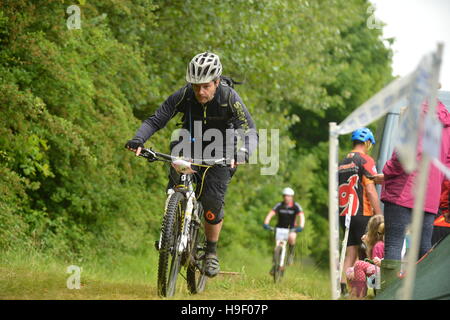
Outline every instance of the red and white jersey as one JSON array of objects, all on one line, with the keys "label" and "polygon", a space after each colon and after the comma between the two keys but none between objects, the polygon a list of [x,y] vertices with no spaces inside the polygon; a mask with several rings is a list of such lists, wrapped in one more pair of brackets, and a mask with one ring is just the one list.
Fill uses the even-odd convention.
[{"label": "red and white jersey", "polygon": [[365,190],[366,185],[374,182],[368,178],[377,174],[374,160],[369,156],[363,153],[354,150],[347,155],[339,164],[338,172],[339,180],[339,189],[338,193],[339,197],[339,212],[340,216],[345,216],[349,209],[349,196],[353,193],[353,202],[351,216],[359,215],[370,216],[374,215],[373,209],[366,195]]}]

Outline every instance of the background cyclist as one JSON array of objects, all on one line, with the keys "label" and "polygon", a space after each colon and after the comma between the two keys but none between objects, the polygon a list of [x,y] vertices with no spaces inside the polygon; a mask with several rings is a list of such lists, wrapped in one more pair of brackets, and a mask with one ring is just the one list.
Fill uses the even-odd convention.
[{"label": "background cyclist", "polygon": [[[304,213],[302,207],[298,203],[294,201],[294,196],[295,194],[293,189],[288,187],[283,189],[283,201],[277,203],[267,215],[264,220],[263,228],[270,230],[269,224],[271,220],[274,216],[277,216],[278,220],[276,227],[281,228],[289,228],[291,229],[296,228],[296,232],[290,232],[288,240],[288,264],[292,264],[293,260],[293,255],[296,242],[297,232],[301,232],[304,228],[305,220]],[[273,265],[271,273],[275,270]]]}]

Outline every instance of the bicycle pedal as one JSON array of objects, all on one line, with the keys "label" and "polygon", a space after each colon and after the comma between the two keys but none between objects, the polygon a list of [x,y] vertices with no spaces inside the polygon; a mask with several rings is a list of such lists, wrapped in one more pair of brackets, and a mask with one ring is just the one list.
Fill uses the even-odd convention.
[{"label": "bicycle pedal", "polygon": [[160,250],[159,241],[158,240],[156,241],[155,242],[154,244],[156,249],[158,252]]}]

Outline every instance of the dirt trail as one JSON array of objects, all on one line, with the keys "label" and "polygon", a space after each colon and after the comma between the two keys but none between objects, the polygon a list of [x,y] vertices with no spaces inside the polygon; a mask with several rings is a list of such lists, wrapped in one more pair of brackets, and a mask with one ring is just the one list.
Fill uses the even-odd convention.
[{"label": "dirt trail", "polygon": [[[147,299],[162,299],[157,295],[156,286],[156,279],[151,279],[146,283],[138,283],[134,281],[110,281],[91,278],[87,276],[82,278],[80,289],[67,289],[67,274],[51,272],[42,272],[31,270],[27,267],[13,268],[0,266],[0,299],[37,299],[50,300],[81,299],[95,300],[114,299],[122,300]],[[258,274],[253,276],[246,274],[222,274],[213,279],[209,279],[205,291],[197,295],[190,295],[187,290],[184,279],[180,276],[177,283],[177,290],[175,295],[172,299],[182,300],[186,299],[201,300],[217,299],[221,300],[236,299],[242,300],[265,299],[280,299],[284,300],[291,299],[297,300],[324,299],[327,291],[315,290],[316,284],[311,283],[311,274],[300,273],[293,266],[281,283],[275,285],[268,274]]]}]

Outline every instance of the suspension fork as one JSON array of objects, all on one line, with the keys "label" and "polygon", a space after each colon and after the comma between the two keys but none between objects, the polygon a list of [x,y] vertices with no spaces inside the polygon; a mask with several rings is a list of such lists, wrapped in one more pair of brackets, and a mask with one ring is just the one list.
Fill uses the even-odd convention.
[{"label": "suspension fork", "polygon": [[184,215],[181,235],[178,247],[177,246],[177,251],[180,253],[186,250],[188,246],[188,242],[190,231],[192,216],[194,208],[195,194],[191,182],[188,186],[188,190],[186,193],[186,198],[187,200]]}]

